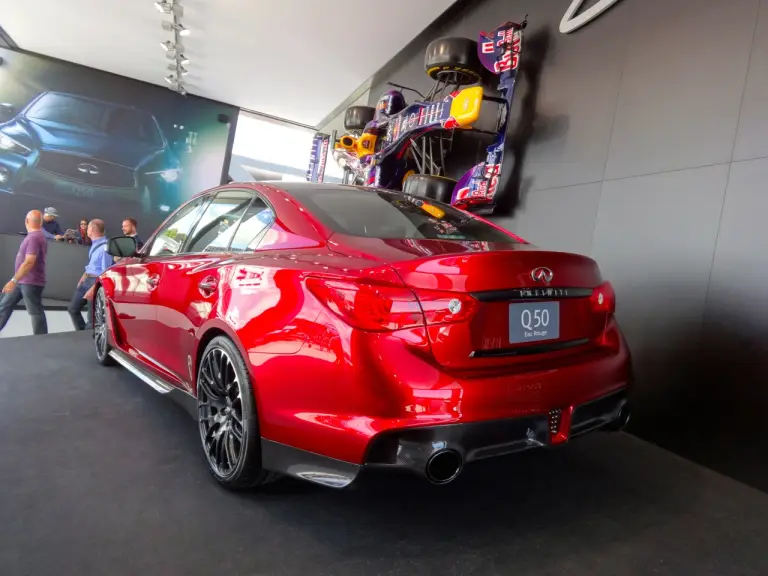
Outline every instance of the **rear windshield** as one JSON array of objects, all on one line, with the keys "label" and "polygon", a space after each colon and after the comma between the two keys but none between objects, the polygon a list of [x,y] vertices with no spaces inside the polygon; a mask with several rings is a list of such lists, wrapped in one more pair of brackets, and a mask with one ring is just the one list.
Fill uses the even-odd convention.
[{"label": "rear windshield", "polygon": [[290,190],[292,194],[327,227],[339,233],[354,236],[385,239],[425,239],[519,243],[517,239],[510,235],[445,204],[396,192],[341,187],[324,189],[317,187]]}]

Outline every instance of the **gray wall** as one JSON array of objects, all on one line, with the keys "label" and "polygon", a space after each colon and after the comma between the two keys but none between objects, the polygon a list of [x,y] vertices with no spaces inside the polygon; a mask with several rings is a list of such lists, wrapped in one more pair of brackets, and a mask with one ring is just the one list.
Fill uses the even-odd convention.
[{"label": "gray wall", "polygon": [[[618,293],[618,315],[635,357],[638,383],[634,393],[637,412],[635,431],[691,457],[767,489],[766,455],[768,444],[768,342],[768,0],[623,0],[589,25],[569,35],[559,34],[558,23],[572,0],[487,0],[473,3],[438,34],[475,37],[478,31],[530,14],[514,122],[514,154],[506,164],[504,187],[508,211],[496,220],[540,246],[594,256]],[[423,89],[430,84],[423,71],[424,40],[374,81],[371,104],[383,90],[386,79]]]}]

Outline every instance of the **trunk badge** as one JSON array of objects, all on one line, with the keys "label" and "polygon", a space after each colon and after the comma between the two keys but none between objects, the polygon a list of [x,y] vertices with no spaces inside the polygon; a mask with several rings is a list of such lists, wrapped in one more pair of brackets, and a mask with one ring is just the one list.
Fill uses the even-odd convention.
[{"label": "trunk badge", "polygon": [[531,278],[535,281],[544,283],[548,284],[553,280],[554,274],[549,268],[543,267],[539,267],[532,270],[531,274]]}]

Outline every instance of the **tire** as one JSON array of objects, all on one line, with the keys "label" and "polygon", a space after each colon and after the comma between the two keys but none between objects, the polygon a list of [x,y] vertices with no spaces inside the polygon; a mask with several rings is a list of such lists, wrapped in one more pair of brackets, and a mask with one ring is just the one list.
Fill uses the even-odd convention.
[{"label": "tire", "polygon": [[210,472],[221,485],[228,489],[235,490],[253,488],[271,480],[275,475],[263,469],[261,465],[261,439],[257,412],[249,373],[237,348],[228,337],[217,336],[206,347],[201,358],[197,379],[198,425],[203,449]]},{"label": "tire", "polygon": [[405,180],[403,187],[403,191],[407,194],[414,196],[432,199],[446,204],[450,204],[457,181],[445,177],[421,174],[417,174],[409,177]]},{"label": "tire", "polygon": [[102,366],[112,366],[116,364],[115,360],[108,354],[113,349],[109,342],[109,332],[107,322],[107,312],[106,297],[103,289],[100,285],[93,299],[93,337],[97,360]]},{"label": "tire", "polygon": [[363,130],[368,123],[374,119],[375,112],[375,108],[367,106],[352,106],[346,109],[344,120],[344,126],[346,130],[353,131]]},{"label": "tire", "polygon": [[479,59],[478,54],[478,45],[476,41],[467,38],[457,37],[447,37],[432,41],[427,48],[425,58],[425,69],[428,76],[436,80],[450,72],[455,74],[455,82],[460,85],[472,84],[481,81],[485,73],[485,69]]}]

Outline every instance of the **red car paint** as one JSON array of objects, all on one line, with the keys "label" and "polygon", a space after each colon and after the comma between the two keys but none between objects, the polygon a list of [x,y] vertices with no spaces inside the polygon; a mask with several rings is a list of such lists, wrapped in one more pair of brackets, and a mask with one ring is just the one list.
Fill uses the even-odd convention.
[{"label": "red car paint", "polygon": [[[225,333],[236,343],[250,371],[263,438],[346,462],[362,464],[372,439],[382,432],[406,428],[497,420],[562,410],[560,426],[551,438],[552,444],[568,440],[570,415],[574,407],[627,387],[631,377],[630,356],[613,315],[614,301],[610,285],[604,284],[595,261],[582,256],[540,250],[526,243],[463,242],[452,240],[362,238],[335,233],[288,192],[273,185],[248,183],[216,189],[250,189],[262,195],[275,210],[275,221],[256,251],[245,253],[208,253],[122,259],[101,277],[110,310],[108,326],[113,344],[173,384],[194,395],[197,366],[203,347],[213,335]],[[547,289],[531,277],[531,270],[542,265],[555,272],[553,286],[586,289],[591,296],[560,301],[560,341],[585,340],[582,346],[528,355],[497,357],[472,354],[516,347],[508,343],[508,300],[484,302],[469,294],[512,289]],[[463,303],[460,313],[453,315],[447,305],[455,298]],[[197,286],[207,278],[215,288],[205,294]],[[354,307],[355,298],[368,305]]]}]

